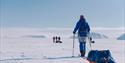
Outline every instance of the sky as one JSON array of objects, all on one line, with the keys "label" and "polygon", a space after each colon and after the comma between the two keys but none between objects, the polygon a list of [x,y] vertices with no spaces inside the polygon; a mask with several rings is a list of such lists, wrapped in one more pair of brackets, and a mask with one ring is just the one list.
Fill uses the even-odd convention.
[{"label": "sky", "polygon": [[86,19],[87,22],[89,23],[90,27],[124,27],[125,18],[124,20],[125,14],[125,5],[124,0],[0,0],[0,21],[1,25],[0,27],[74,27],[76,23],[79,19],[80,14],[81,15],[84,15]]}]

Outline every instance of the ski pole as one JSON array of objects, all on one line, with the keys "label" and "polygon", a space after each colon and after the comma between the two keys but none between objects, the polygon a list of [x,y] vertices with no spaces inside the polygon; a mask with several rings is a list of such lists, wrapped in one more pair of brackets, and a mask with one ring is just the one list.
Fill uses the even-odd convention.
[{"label": "ski pole", "polygon": [[90,48],[92,51],[91,39],[90,34],[89,32],[88,37]]},{"label": "ski pole", "polygon": [[72,53],[72,57],[74,57],[74,48],[75,38],[75,34],[73,34],[73,46]]}]

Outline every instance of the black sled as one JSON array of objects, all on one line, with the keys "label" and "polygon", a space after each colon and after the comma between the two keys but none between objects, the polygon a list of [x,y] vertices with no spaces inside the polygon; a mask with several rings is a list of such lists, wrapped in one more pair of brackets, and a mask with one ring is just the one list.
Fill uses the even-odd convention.
[{"label": "black sled", "polygon": [[111,55],[110,51],[108,50],[91,50],[88,54],[87,61],[88,59],[89,63],[116,63]]}]

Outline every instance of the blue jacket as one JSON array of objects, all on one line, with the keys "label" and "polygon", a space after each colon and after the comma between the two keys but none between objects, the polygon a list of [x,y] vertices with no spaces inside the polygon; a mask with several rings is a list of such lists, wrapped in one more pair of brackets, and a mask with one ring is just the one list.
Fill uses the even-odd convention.
[{"label": "blue jacket", "polygon": [[78,29],[78,35],[81,36],[85,36],[85,38],[90,31],[90,28],[88,24],[84,19],[84,21],[80,20],[77,22],[75,29],[74,27],[74,29],[73,33],[75,34]]}]

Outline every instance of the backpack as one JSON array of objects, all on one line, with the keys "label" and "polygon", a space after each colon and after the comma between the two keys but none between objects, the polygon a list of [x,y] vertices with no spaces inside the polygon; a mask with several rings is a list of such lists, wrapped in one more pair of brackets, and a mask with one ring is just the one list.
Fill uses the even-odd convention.
[{"label": "backpack", "polygon": [[91,63],[115,63],[114,59],[113,59],[109,50],[103,50],[97,51],[99,50],[91,50],[88,54],[87,60]]}]

